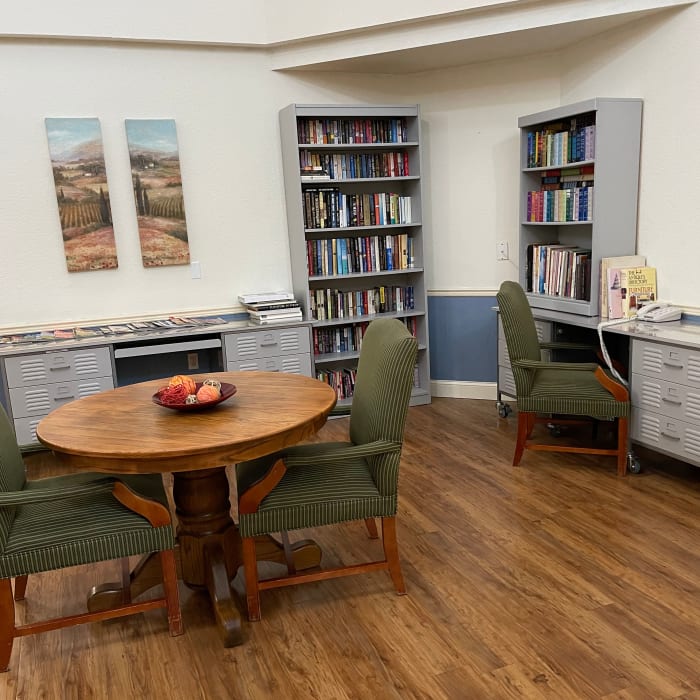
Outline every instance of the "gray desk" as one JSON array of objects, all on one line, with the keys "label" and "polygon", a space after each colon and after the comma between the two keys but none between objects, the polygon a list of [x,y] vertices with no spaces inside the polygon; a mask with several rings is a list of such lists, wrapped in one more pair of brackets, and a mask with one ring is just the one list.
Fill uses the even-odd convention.
[{"label": "gray desk", "polygon": [[[604,327],[604,336],[607,345],[615,343],[614,336],[628,341],[627,360],[631,404],[630,441],[700,467],[700,324],[684,321],[653,323],[632,320]],[[590,333],[595,332],[601,319],[541,309],[533,309],[541,341],[569,339],[568,334],[571,329]],[[502,333],[499,328],[498,406],[500,415],[507,415],[509,411],[500,394],[515,397],[515,389],[509,364],[503,365],[504,350]],[[631,454],[633,472],[639,465],[635,457]]]}]

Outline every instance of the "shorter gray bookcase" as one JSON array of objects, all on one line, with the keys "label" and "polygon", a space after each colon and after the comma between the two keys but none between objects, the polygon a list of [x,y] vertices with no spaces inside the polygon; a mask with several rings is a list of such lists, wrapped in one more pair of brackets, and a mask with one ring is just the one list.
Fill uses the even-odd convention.
[{"label": "shorter gray bookcase", "polygon": [[591,316],[599,315],[601,258],[634,254],[636,245],[642,100],[622,98],[595,98],[589,100],[521,117],[518,121],[520,132],[520,169],[519,282],[526,291],[531,306]]}]

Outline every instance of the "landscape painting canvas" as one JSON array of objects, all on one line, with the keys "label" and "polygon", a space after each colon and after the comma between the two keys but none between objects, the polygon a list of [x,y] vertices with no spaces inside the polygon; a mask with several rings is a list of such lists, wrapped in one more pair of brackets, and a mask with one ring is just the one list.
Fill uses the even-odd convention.
[{"label": "landscape painting canvas", "polygon": [[142,258],[144,267],[155,267],[188,264],[190,259],[175,121],[170,119],[125,119]]},{"label": "landscape painting canvas", "polygon": [[98,118],[46,118],[45,121],[68,272],[116,268],[118,264],[107,182],[100,125]]}]

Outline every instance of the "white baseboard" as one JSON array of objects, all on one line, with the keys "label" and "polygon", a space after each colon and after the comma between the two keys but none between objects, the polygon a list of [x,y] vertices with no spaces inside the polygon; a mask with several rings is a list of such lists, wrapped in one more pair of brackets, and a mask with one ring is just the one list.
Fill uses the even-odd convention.
[{"label": "white baseboard", "polygon": [[473,399],[496,400],[497,396],[497,384],[494,382],[475,382],[459,381],[431,380],[431,395],[437,397]]}]

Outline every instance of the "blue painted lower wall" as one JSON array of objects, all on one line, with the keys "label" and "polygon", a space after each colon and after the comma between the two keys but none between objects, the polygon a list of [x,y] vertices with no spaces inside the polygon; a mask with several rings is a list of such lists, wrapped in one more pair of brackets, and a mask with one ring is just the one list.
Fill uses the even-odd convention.
[{"label": "blue painted lower wall", "polygon": [[497,382],[497,331],[496,296],[434,296],[428,296],[429,335],[431,380],[478,382]]}]

